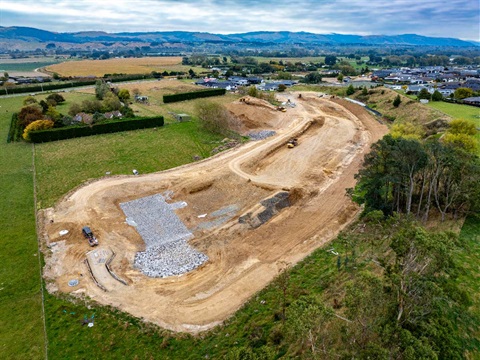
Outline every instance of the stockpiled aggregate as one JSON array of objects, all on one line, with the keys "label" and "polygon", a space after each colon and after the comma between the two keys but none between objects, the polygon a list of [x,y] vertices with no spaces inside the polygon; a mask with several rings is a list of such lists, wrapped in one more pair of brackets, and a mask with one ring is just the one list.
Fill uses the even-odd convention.
[{"label": "stockpiled aggregate", "polygon": [[276,134],[276,132],[272,130],[260,130],[262,131],[253,132],[249,133],[248,136],[251,140],[257,141],[259,140],[263,140]]},{"label": "stockpiled aggregate", "polygon": [[146,275],[152,277],[165,277],[175,275],[180,275],[196,268],[208,260],[208,257],[189,246],[187,240],[193,236],[174,211],[177,206],[166,203],[165,198],[158,194],[120,204],[121,207],[128,219],[133,220],[137,225],[136,229],[146,244],[146,250],[143,252],[138,252],[135,257],[134,265]]}]

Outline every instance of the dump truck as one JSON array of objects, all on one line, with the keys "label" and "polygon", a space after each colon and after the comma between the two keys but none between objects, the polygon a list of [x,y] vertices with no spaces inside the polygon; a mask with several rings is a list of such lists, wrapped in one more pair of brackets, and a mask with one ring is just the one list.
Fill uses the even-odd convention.
[{"label": "dump truck", "polygon": [[90,246],[96,246],[98,245],[98,241],[91,230],[88,226],[86,226],[82,228],[82,232],[84,236],[87,240]]},{"label": "dump truck", "polygon": [[296,138],[292,138],[294,139],[290,139],[287,143],[287,147],[289,148],[293,148],[297,146],[298,144],[298,139]]}]

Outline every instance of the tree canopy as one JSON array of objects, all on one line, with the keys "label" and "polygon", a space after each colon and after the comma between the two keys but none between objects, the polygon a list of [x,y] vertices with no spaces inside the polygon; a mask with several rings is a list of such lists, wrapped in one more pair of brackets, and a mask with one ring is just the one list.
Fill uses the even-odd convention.
[{"label": "tree canopy", "polygon": [[361,203],[365,203],[365,211],[380,210],[387,215],[397,212],[409,214],[414,213],[419,217],[427,219],[433,205],[438,210],[443,220],[448,213],[457,216],[468,211],[472,207],[480,203],[480,160],[475,154],[467,152],[464,147],[447,142],[435,140],[423,143],[417,140],[400,137],[396,138],[387,135],[372,146],[372,150],[365,158],[362,168],[356,176],[358,183],[355,193],[355,199]]}]

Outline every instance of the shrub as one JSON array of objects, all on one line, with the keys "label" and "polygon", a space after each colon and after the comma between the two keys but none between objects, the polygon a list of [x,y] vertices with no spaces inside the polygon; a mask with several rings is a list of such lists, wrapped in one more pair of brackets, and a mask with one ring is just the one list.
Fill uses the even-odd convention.
[{"label": "shrub", "polygon": [[120,100],[124,102],[130,99],[130,94],[128,90],[129,89],[120,89],[118,93],[118,96]]},{"label": "shrub", "polygon": [[55,101],[57,104],[65,102],[65,100],[63,96],[57,93],[52,93],[54,94],[50,94],[46,99],[48,100],[46,101],[51,100]]},{"label": "shrub", "polygon": [[26,106],[21,109],[18,115],[19,124],[24,127],[28,126],[32,122],[43,118],[43,110],[41,106],[37,104],[31,104],[33,105]]},{"label": "shrub", "polygon": [[355,93],[355,90],[352,84],[350,84],[347,89],[346,91],[346,95],[349,96]]},{"label": "shrub", "polygon": [[393,103],[393,105],[396,109],[401,103],[401,99],[400,95],[397,95],[394,100]]},{"label": "shrub", "polygon": [[436,89],[432,95],[432,101],[442,101],[443,99],[443,95],[438,91]]},{"label": "shrub", "polygon": [[461,119],[455,119],[450,122],[448,132],[454,134],[464,134],[473,136],[476,135],[477,131],[475,123],[472,121]]},{"label": "shrub", "polygon": [[23,105],[27,106],[33,104],[38,103],[38,102],[34,97],[30,96],[29,96],[25,98],[23,102]]},{"label": "shrub", "polygon": [[249,87],[248,86],[247,93],[248,95],[254,97],[258,97],[259,95],[258,89],[253,85]]},{"label": "shrub", "polygon": [[478,146],[475,138],[464,133],[458,133],[456,134],[448,132],[442,137],[442,141],[446,144],[448,144],[457,148],[460,148],[470,153],[475,154],[477,151]]},{"label": "shrub", "polygon": [[206,101],[201,103],[197,104],[196,109],[201,122],[202,127],[207,130],[207,131],[224,135],[230,135],[229,132],[238,130],[239,126],[237,119],[233,117],[227,109],[222,105],[211,102]]},{"label": "shrub", "polygon": [[418,94],[417,97],[419,99],[424,99],[429,100],[431,99],[431,95],[426,88],[422,88]]},{"label": "shrub", "polygon": [[163,98],[164,103],[169,103],[200,98],[222,95],[226,93],[226,89],[210,89],[208,90],[204,90],[184,93],[172,94],[168,95],[164,95]]},{"label": "shrub", "polygon": [[50,120],[36,120],[38,121],[34,121],[27,126],[24,131],[22,136],[25,140],[30,141],[30,133],[33,131],[43,130],[53,128],[54,124],[54,122]]},{"label": "shrub", "polygon": [[118,132],[138,129],[158,127],[164,125],[164,119],[161,115],[156,117],[128,119],[105,120],[100,123],[89,126],[85,125],[79,125],[62,128],[56,128],[47,130],[35,131],[30,133],[30,138],[32,142],[36,143],[53,141],[79,137]]}]

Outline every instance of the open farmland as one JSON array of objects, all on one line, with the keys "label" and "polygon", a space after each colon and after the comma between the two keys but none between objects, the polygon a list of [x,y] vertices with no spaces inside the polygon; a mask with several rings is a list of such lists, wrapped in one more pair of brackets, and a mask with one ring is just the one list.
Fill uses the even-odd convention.
[{"label": "open farmland", "polygon": [[197,72],[205,71],[205,69],[182,65],[182,57],[143,57],[141,58],[118,58],[102,60],[91,60],[69,61],[58,64],[51,65],[46,67],[47,72],[56,73],[62,76],[73,76],[77,77],[86,76],[95,76],[102,77],[106,74],[147,74],[153,71],[159,72],[168,71],[182,71],[187,72],[191,68]]}]

